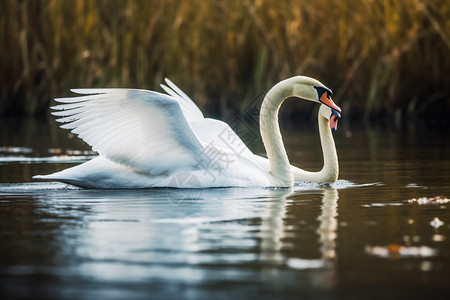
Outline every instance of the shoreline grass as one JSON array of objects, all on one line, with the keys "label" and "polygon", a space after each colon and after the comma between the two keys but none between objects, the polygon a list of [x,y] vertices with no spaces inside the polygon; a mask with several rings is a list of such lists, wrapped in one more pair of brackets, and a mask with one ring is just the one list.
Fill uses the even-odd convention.
[{"label": "shoreline grass", "polygon": [[267,90],[278,81],[294,75],[308,75],[318,79],[334,90],[336,101],[344,110],[349,118],[371,118],[381,116],[396,118],[427,116],[434,118],[449,118],[446,112],[450,111],[450,4],[444,0],[407,0],[403,1],[371,0],[328,1],[288,0],[172,1],[56,0],[17,1],[5,0],[0,2],[0,68],[1,74],[0,115],[46,115],[52,97],[70,95],[69,89],[76,87],[126,87],[156,89],[167,75],[195,99],[200,107],[216,114],[241,111],[244,102]]}]

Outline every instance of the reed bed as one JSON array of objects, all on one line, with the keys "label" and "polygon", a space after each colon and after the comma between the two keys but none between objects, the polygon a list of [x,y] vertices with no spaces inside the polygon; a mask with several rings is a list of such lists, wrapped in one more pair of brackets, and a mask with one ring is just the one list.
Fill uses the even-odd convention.
[{"label": "reed bed", "polygon": [[347,116],[365,118],[384,116],[400,118],[412,116],[425,116],[434,111],[441,117],[450,109],[450,3],[446,0],[347,0],[225,0],[141,0],[131,1],[103,0],[39,0],[31,1],[1,0],[0,5],[0,70],[1,74],[0,115],[46,115],[51,98],[70,94],[69,89],[75,87],[126,87],[156,89],[166,75],[196,99],[200,106],[213,113],[239,111],[245,102],[271,87],[277,81],[298,74],[308,75],[319,79],[334,90],[336,102],[344,108]]}]

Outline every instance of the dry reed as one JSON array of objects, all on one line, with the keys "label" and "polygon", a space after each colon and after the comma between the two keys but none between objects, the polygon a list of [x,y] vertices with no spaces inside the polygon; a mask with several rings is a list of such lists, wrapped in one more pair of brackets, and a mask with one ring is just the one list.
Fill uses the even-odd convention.
[{"label": "dry reed", "polygon": [[0,115],[42,115],[46,113],[51,98],[68,94],[71,87],[134,87],[154,89],[166,75],[171,78],[209,110],[239,111],[244,99],[250,99],[279,80],[300,73],[318,78],[334,90],[336,102],[345,108],[348,116],[363,115],[367,117],[385,115],[408,116],[428,112],[435,106],[448,110],[450,105],[450,3],[446,0],[350,0],[346,1],[336,0],[197,0],[179,1],[145,0],[127,1],[105,0],[41,0],[31,1],[1,0],[0,5],[0,70],[1,74]]}]

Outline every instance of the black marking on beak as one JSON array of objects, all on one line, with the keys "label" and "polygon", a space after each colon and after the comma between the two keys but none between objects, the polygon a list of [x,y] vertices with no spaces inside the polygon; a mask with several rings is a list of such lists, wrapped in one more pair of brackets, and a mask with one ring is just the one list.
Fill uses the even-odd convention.
[{"label": "black marking on beak", "polygon": [[330,117],[331,119],[331,116],[335,116],[335,120],[339,120],[341,117],[340,111],[339,113],[337,110],[333,109],[331,109],[332,112]]},{"label": "black marking on beak", "polygon": [[315,85],[312,86],[316,89],[318,96],[318,97],[317,101],[331,108],[332,109],[339,111],[341,110],[333,101],[331,97],[332,93],[332,91],[327,88]]},{"label": "black marking on beak", "polygon": [[325,92],[327,93],[327,98],[330,98],[333,94],[333,92],[329,89],[325,87],[314,85],[313,86],[316,90],[318,94],[318,98],[320,101],[320,99]]},{"label": "black marking on beak", "polygon": [[332,131],[336,131],[337,129],[337,125],[338,121],[341,117],[341,113],[334,109],[331,109],[331,114],[329,119],[330,125],[330,127]]}]

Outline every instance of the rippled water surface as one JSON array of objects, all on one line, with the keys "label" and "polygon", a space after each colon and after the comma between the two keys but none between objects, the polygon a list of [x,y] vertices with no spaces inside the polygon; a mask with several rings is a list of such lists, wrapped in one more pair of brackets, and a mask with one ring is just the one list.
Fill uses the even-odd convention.
[{"label": "rippled water surface", "polygon": [[[82,190],[64,184],[32,182],[31,175],[50,173],[86,161],[95,155],[81,142],[56,127],[36,122],[9,122],[2,123],[0,150],[0,290],[1,299],[20,298],[66,299],[228,299],[232,298],[279,299],[448,299],[450,286],[450,135],[443,133],[397,132],[390,130],[354,130],[342,127],[335,135],[340,160],[341,178],[335,185],[298,184],[292,189],[216,189],[194,190],[162,189],[136,190]],[[322,164],[318,138],[314,131],[299,130],[284,134],[291,162],[305,168],[318,169]]]}]

